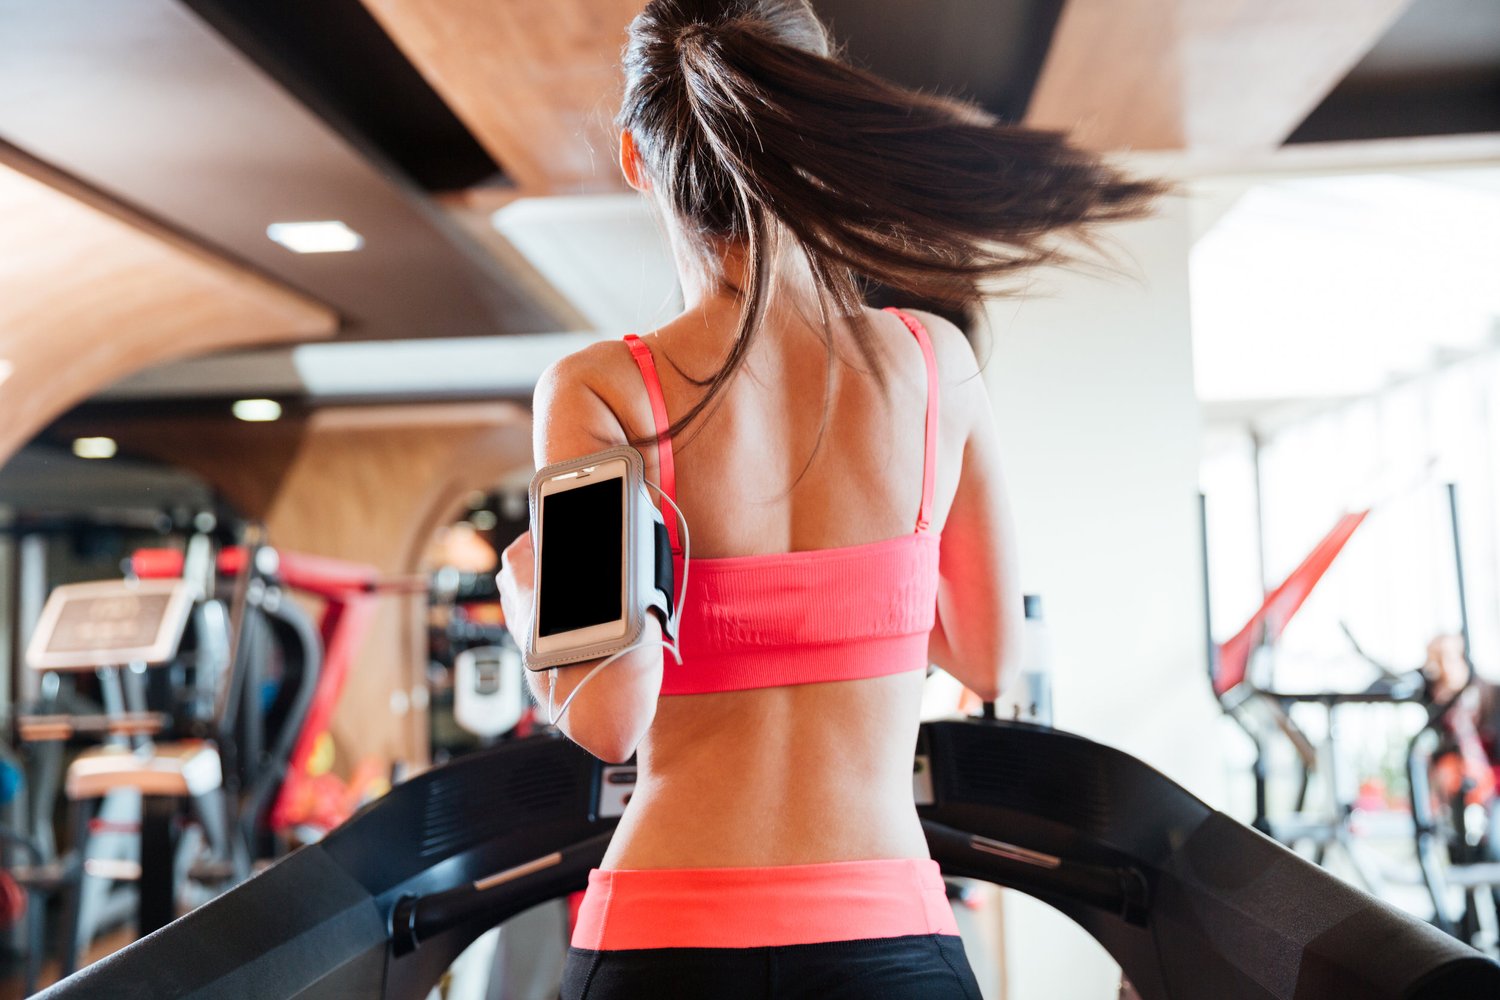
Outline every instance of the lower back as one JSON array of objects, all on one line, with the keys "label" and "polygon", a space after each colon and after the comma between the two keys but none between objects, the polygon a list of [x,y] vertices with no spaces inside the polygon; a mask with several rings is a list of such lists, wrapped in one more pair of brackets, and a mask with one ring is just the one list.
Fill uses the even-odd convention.
[{"label": "lower back", "polygon": [[926,847],[913,805],[911,776],[923,672],[917,671],[860,681],[790,686],[719,694],[662,698],[652,729],[640,749],[638,785],[602,866],[615,869],[745,867],[926,856]]}]

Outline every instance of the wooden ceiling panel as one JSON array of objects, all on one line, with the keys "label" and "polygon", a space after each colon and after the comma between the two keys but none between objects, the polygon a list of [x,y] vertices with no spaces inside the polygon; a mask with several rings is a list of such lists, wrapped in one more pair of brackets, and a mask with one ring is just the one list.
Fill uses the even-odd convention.
[{"label": "wooden ceiling panel", "polygon": [[[342,318],[339,339],[376,340],[555,332],[567,320],[536,302],[366,137],[339,116],[339,102],[319,94],[295,69],[316,53],[294,49],[290,65],[238,32],[243,51],[181,0],[0,0],[0,137],[118,200],[142,207],[156,219],[332,306]],[[268,224],[304,220],[342,220],[365,238],[359,253],[299,255],[267,238]],[[349,5],[404,66],[407,60],[357,1],[224,0],[220,7],[257,8],[247,19],[272,16],[272,8],[319,7],[303,14],[307,28]],[[431,162],[445,143],[440,140],[402,162],[426,161],[425,175],[469,173],[461,164],[440,172]],[[369,62],[370,52],[356,41],[344,49],[329,43],[329,58]],[[371,67],[345,72],[333,64],[325,72],[354,88]],[[397,102],[401,91],[394,85],[377,96]],[[424,143],[422,135],[408,135],[407,142]]]},{"label": "wooden ceiling panel", "polygon": [[621,87],[619,59],[629,21],[644,7],[644,0],[364,0],[365,5],[525,194],[572,193],[620,188],[610,123],[617,108]]},{"label": "wooden ceiling panel", "polygon": [[1277,147],[1380,38],[1412,0],[1115,0],[1070,0],[1062,15],[1027,116],[1027,125],[1071,130],[1082,143],[1098,149],[1254,151]]},{"label": "wooden ceiling panel", "polygon": [[338,328],[338,316],[327,307],[216,256],[193,243],[10,148],[0,145],[0,316],[0,372],[9,372],[0,388],[6,419],[0,429],[0,464],[56,416],[103,387],[152,364],[229,347],[331,336]]}]

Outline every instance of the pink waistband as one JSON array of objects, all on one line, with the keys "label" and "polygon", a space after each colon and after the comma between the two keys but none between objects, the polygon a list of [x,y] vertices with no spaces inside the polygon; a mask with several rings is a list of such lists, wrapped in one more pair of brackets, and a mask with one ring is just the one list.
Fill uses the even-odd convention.
[{"label": "pink waistband", "polygon": [[750,948],[935,934],[958,935],[937,862],[924,859],[892,859],[773,867],[592,871],[572,938],[572,946],[592,951],[667,948]]}]

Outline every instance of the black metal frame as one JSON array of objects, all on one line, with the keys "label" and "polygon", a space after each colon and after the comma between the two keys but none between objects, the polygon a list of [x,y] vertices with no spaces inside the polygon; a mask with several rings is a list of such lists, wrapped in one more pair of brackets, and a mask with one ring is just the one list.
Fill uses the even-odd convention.
[{"label": "black metal frame", "polygon": [[[1303,1000],[1335,996],[1357,1000],[1465,1000],[1500,996],[1500,967],[1447,935],[1348,886],[1263,836],[1221,815],[1133,757],[1079,737],[1020,723],[971,720],[924,724],[918,752],[930,762],[933,799],[918,806],[933,854],[948,874],[985,879],[1029,893],[1075,920],[1112,954],[1145,1000]],[[422,998],[461,951],[484,931],[527,907],[584,887],[587,870],[599,862],[615,820],[597,815],[599,763],[559,737],[541,736],[471,754],[401,785],[332,834],[165,928],[41,994],[44,1000],[212,998]]]}]

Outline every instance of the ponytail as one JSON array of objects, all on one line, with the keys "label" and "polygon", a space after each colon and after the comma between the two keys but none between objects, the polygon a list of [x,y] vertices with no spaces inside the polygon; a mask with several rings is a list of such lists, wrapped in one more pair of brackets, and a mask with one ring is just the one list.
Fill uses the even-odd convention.
[{"label": "ponytail", "polygon": [[1005,125],[976,105],[904,88],[831,57],[826,33],[804,0],[653,0],[632,25],[626,56],[627,92],[618,124],[631,129],[647,169],[680,224],[707,261],[728,242],[745,246],[748,279],[740,292],[743,311],[733,347],[718,373],[696,383],[709,391],[665,433],[677,435],[705,411],[743,362],[764,313],[781,252],[800,251],[827,304],[851,322],[860,355],[883,384],[883,373],[861,305],[869,282],[959,310],[970,310],[1014,271],[1071,260],[1056,236],[1087,237],[1090,226],[1142,215],[1162,186],[1126,177],[1094,155],[1069,145],[1061,133]]}]

